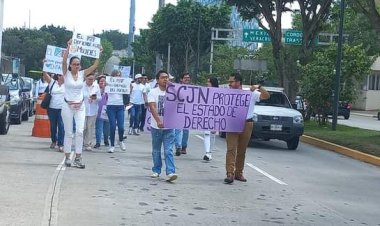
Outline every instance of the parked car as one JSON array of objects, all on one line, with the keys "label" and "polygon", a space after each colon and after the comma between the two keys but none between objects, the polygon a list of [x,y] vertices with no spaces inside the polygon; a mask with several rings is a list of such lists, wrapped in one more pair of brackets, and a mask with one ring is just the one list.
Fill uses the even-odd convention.
[{"label": "parked car", "polygon": [[26,97],[28,103],[27,103],[29,107],[29,117],[33,116],[36,102],[34,98],[33,97],[35,90],[35,83],[33,79],[28,77],[21,77],[24,81],[24,92],[23,92]]},{"label": "parked car", "polygon": [[10,126],[10,119],[9,100],[9,90],[7,86],[3,84],[2,80],[1,82],[0,87],[0,135],[4,135],[7,134]]},{"label": "parked car", "polygon": [[[352,104],[347,101],[339,101],[338,106],[338,116],[343,116],[346,120],[350,118],[350,112],[352,105]],[[333,113],[332,108],[328,113],[328,115],[333,115]]]},{"label": "parked car", "polygon": [[24,88],[25,87],[25,83],[23,79],[16,74],[3,74],[4,83],[8,86],[9,90],[10,98],[10,118],[12,123],[17,124],[21,124],[21,121],[27,121],[29,117],[29,103],[30,99],[27,94],[29,90]]},{"label": "parked car", "polygon": [[380,110],[377,115],[377,119],[380,120]]},{"label": "parked car", "polygon": [[[265,87],[270,94],[270,98],[266,100],[262,100],[255,105],[254,112],[254,118],[253,116],[254,124],[251,139],[261,139],[267,141],[271,139],[276,139],[285,141],[289,150],[296,150],[299,144],[299,138],[303,135],[304,129],[304,123],[302,114],[295,109],[293,109],[288,98],[282,88],[270,87]],[[225,133],[220,133],[220,137],[225,137]]]}]

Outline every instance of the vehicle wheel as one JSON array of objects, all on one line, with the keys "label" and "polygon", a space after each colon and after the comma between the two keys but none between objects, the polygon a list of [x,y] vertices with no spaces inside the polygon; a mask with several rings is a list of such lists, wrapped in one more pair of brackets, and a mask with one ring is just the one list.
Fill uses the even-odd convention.
[{"label": "vehicle wheel", "polygon": [[22,120],[21,109],[18,115],[18,118],[13,119],[12,122],[12,123],[17,124],[21,124]]},{"label": "vehicle wheel", "polygon": [[344,114],[344,119],[348,120],[350,118],[350,114],[346,114],[345,116]]},{"label": "vehicle wheel", "polygon": [[9,115],[9,111],[6,107],[6,110],[5,108],[2,114],[0,114],[0,134],[3,135],[7,134],[9,129],[10,124]]},{"label": "vehicle wheel", "polygon": [[299,137],[295,137],[291,139],[286,141],[287,142],[287,146],[289,150],[293,150],[297,149],[299,142]]},{"label": "vehicle wheel", "polygon": [[29,113],[28,111],[29,117],[33,116],[34,113],[33,104],[32,102],[29,106]]},{"label": "vehicle wheel", "polygon": [[22,115],[22,121],[28,121],[29,115],[29,110],[27,111],[23,114]]},{"label": "vehicle wheel", "polygon": [[380,120],[380,111],[377,116],[377,119]]}]

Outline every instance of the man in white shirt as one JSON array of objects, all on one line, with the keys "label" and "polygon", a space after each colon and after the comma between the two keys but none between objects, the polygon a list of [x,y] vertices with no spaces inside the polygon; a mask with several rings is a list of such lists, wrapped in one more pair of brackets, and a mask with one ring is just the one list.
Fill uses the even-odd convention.
[{"label": "man in white shirt", "polygon": [[145,87],[142,83],[143,78],[141,74],[136,74],[135,77],[135,82],[131,84],[131,88],[130,101],[133,105],[131,109],[130,116],[130,125],[129,134],[138,135],[139,135],[139,127],[142,109],[144,106],[145,102],[143,96],[145,92],[146,92]]},{"label": "man in white shirt", "polygon": [[87,151],[91,151],[93,146],[92,142],[95,132],[95,126],[96,118],[98,111],[98,104],[97,104],[101,99],[101,95],[100,90],[98,84],[95,84],[94,81],[95,79],[94,74],[90,73],[92,74],[87,75],[85,80],[85,84],[83,87],[83,95],[85,107],[85,115],[84,138],[84,149]]}]

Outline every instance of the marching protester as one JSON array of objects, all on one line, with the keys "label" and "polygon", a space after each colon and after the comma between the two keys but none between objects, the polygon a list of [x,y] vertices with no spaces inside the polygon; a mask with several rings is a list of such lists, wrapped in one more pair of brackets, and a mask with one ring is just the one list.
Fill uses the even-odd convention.
[{"label": "marching protester", "polygon": [[[189,130],[187,129],[175,129],[175,138],[176,156],[180,156],[182,154],[186,154],[187,152],[188,141],[189,135]],[[183,84],[190,84],[191,82],[191,78],[189,73],[185,72],[180,77],[182,85]]]},{"label": "marching protester", "polygon": [[146,104],[142,105],[141,114],[139,125],[139,129],[142,133],[144,130],[146,116],[146,113],[148,105],[147,99],[147,95],[149,92],[151,88],[149,82],[148,82],[149,80],[148,75],[144,74],[142,74],[142,85],[143,85],[145,90],[143,93],[143,98],[145,103]]},{"label": "marching protester", "polygon": [[[85,76],[93,72],[99,64],[99,57],[88,69],[81,70],[80,63],[80,59],[76,56],[71,57],[69,61],[69,65],[67,68],[67,60],[71,43],[71,38],[67,43],[68,45],[66,51],[64,52],[62,64],[63,75],[65,76],[65,85],[64,100],[65,102],[62,106],[62,116],[64,124],[65,134],[64,144],[65,160],[65,164],[67,167],[71,166],[71,161],[70,156],[73,137],[73,120],[75,120],[75,126],[76,130],[74,135],[75,139],[75,157],[73,165],[79,168],[85,168],[85,165],[82,161],[83,135],[85,120],[85,106],[83,103],[84,98],[83,89]],[[103,52],[101,48],[99,52]]]},{"label": "marching protester", "polygon": [[84,138],[84,147],[86,151],[91,151],[92,149],[92,143],[93,137],[95,133],[95,126],[98,110],[98,101],[100,101],[102,97],[101,98],[100,90],[98,84],[94,83],[95,78],[93,73],[89,73],[91,74],[86,75],[85,82],[85,84],[83,88],[83,101],[85,105],[85,115]]},{"label": "marching protester", "polygon": [[43,73],[44,80],[48,83],[49,91],[51,95],[51,99],[47,111],[50,124],[51,139],[52,143],[51,142],[50,148],[54,149],[58,144],[58,151],[63,152],[64,138],[64,127],[62,118],[61,114],[62,106],[64,102],[64,94],[65,90],[64,81],[64,77],[59,74],[51,74],[51,77],[48,73],[44,72]]},{"label": "marching protester", "polygon": [[[205,131],[204,134],[204,140],[205,154],[202,160],[209,161],[212,159],[212,149],[215,143],[215,131]],[[219,87],[219,83],[217,78],[215,77],[210,77],[207,81],[207,87]]]},{"label": "marching protester", "polygon": [[150,91],[148,95],[148,103],[152,116],[151,125],[152,147],[152,151],[153,165],[152,169],[153,173],[151,176],[153,178],[158,178],[161,173],[162,164],[161,151],[161,146],[163,146],[165,159],[166,171],[166,180],[170,182],[176,180],[177,176],[175,173],[175,165],[173,153],[174,139],[174,129],[168,129],[164,128],[163,120],[164,112],[164,104],[166,89],[168,81],[168,73],[165,71],[159,71],[156,76],[158,86]]},{"label": "marching protester", "polygon": [[106,108],[108,97],[107,93],[105,91],[106,80],[106,76],[104,75],[100,75],[97,79],[97,80],[99,86],[101,97],[100,101],[98,101],[98,111],[97,115],[95,128],[96,132],[96,143],[94,147],[95,148],[99,148],[100,146],[102,135],[103,135],[104,140],[104,144],[105,146],[109,146],[109,140],[110,126],[108,117],[106,112]]},{"label": "marching protester", "polygon": [[44,75],[44,73],[37,82],[36,85],[34,97],[36,98],[45,92],[46,89],[49,84],[49,83],[46,79]]},{"label": "marching protester", "polygon": [[130,95],[130,101],[133,105],[130,112],[130,126],[128,134],[139,135],[139,127],[141,118],[142,108],[143,108],[145,103],[144,100],[143,96],[146,91],[145,92],[145,87],[142,83],[143,78],[141,74],[136,74],[135,77],[135,82],[131,84]]},{"label": "marching protester", "polygon": [[[126,148],[125,144],[123,140],[124,128],[125,106],[128,103],[125,103],[125,99],[127,99],[122,96],[125,94],[115,93],[107,93],[108,98],[107,103],[107,113],[110,125],[110,143],[111,145],[108,151],[108,153],[113,153],[115,150],[115,140],[116,126],[118,127],[119,143],[120,149],[125,152]],[[121,77],[121,72],[117,70],[113,70],[111,74],[112,77]]]},{"label": "marching protester", "polygon": [[[251,135],[253,127],[253,123],[254,109],[255,103],[269,98],[270,94],[260,85],[253,85],[250,89],[252,92],[244,129],[242,132],[227,132],[226,135],[227,150],[226,157],[226,172],[227,176],[223,181],[228,184],[232,183],[235,179],[241,181],[246,182],[247,180],[243,175],[244,164],[246,151]],[[242,76],[238,73],[234,73],[230,75],[228,82],[231,89],[242,89]]]}]

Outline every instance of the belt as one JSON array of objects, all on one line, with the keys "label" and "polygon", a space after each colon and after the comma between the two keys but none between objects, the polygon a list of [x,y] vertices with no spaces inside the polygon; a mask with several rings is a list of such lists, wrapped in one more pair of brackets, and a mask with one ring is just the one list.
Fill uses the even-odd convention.
[{"label": "belt", "polygon": [[246,122],[253,122],[253,119],[251,118],[249,119],[247,119]]}]

